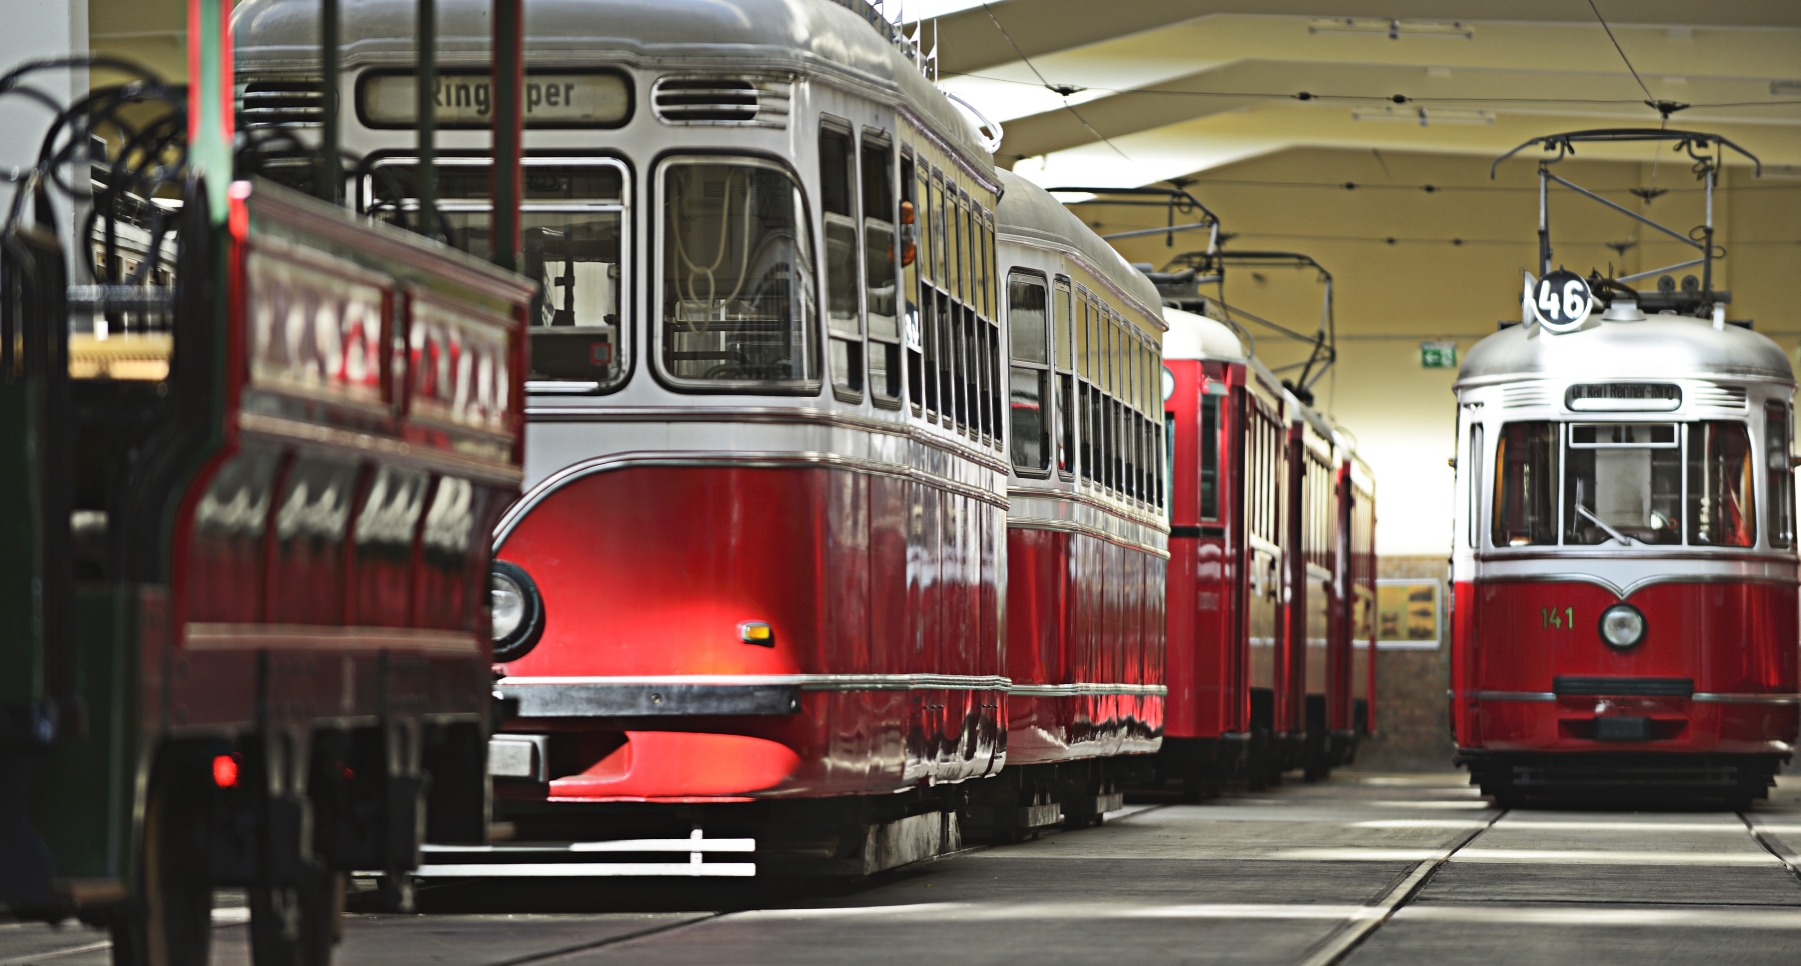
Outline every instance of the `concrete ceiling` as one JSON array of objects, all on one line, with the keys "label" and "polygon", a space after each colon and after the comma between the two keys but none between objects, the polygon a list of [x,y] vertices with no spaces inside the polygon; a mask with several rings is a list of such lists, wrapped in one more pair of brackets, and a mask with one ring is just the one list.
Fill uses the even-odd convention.
[{"label": "concrete ceiling", "polygon": [[[1670,127],[1722,133],[1763,159],[1767,174],[1801,177],[1801,4],[1790,0],[1717,0],[1707,3],[1666,0],[1594,0],[1651,96],[1635,80],[1586,0],[1393,0],[1380,4],[1357,0],[1125,0],[1102,6],[1091,0],[1003,0],[937,18],[940,83],[1006,126],[999,159],[1039,184],[1143,185],[1294,147],[1352,147],[1497,156],[1533,136],[1584,128],[1658,126],[1663,120],[1646,99],[1693,105],[1672,115]],[[1649,161],[1652,145],[1588,146],[1584,157]]]}]

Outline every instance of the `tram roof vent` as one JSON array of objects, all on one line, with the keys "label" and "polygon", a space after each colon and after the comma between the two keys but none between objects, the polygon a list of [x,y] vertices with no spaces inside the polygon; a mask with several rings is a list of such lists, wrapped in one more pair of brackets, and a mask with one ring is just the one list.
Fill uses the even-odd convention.
[{"label": "tram roof vent", "polygon": [[1538,382],[1505,387],[1502,393],[1502,405],[1507,408],[1515,408],[1538,407],[1550,404],[1552,398],[1548,387]]},{"label": "tram roof vent", "polygon": [[1734,386],[1703,383],[1690,392],[1690,400],[1694,405],[1703,407],[1744,411],[1747,406],[1747,389],[1742,386]]},{"label": "tram roof vent", "polygon": [[664,123],[698,125],[742,125],[785,128],[788,121],[791,83],[785,78],[770,76],[740,75],[736,76],[664,76],[655,82],[652,92],[653,110]]},{"label": "tram roof vent", "polygon": [[317,78],[292,78],[284,79],[252,80],[242,86],[238,99],[238,127],[243,128],[264,128],[278,126],[319,126],[323,120],[323,82]]}]

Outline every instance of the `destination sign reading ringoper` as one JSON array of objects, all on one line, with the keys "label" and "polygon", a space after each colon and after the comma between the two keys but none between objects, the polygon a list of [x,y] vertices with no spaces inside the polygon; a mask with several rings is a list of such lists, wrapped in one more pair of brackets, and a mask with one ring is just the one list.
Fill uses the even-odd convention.
[{"label": "destination sign reading ringoper", "polygon": [[[625,121],[630,113],[630,93],[625,77],[611,72],[599,73],[533,73],[526,76],[524,92],[525,125],[529,127],[610,127]],[[412,73],[373,73],[364,76],[358,86],[359,112],[366,126],[378,128],[405,128],[417,125],[417,78]],[[443,73],[437,79],[434,102],[437,126],[445,128],[485,128],[492,124],[493,101],[490,77],[486,74]]]}]

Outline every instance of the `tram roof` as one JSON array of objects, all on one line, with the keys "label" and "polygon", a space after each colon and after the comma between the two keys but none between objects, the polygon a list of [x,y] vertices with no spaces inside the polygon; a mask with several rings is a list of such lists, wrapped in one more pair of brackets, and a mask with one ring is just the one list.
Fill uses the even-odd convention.
[{"label": "tram roof", "polygon": [[[533,0],[525,5],[525,55],[527,66],[581,67],[607,65],[658,69],[796,72],[816,76],[829,75],[874,89],[914,113],[924,123],[985,169],[993,163],[967,119],[894,43],[852,10],[831,0]],[[317,0],[244,0],[232,13],[238,70],[247,72],[302,73],[319,71]],[[343,5],[343,69],[377,66],[410,66],[416,62],[416,0],[361,0]],[[491,38],[491,0],[437,0],[439,66],[487,65]]]},{"label": "tram roof", "polygon": [[1161,298],[1153,284],[1052,195],[1037,185],[1004,169],[997,169],[1003,191],[997,210],[997,233],[1074,251],[1090,263],[1090,269],[1103,276],[1140,304],[1142,310],[1160,323]]},{"label": "tram roof", "polygon": [[1212,360],[1231,362],[1244,362],[1247,358],[1244,348],[1236,334],[1225,324],[1206,316],[1166,306],[1161,310],[1168,329],[1164,337],[1163,358],[1170,359]]},{"label": "tram roof", "polygon": [[1486,337],[1469,350],[1460,369],[1456,388],[1503,382],[1516,378],[1567,377],[1571,379],[1721,377],[1794,383],[1793,370],[1783,350],[1767,336],[1732,325],[1716,331],[1710,321],[1682,316],[1659,315],[1632,322],[1593,321],[1576,332],[1553,334],[1535,324],[1514,326]]}]

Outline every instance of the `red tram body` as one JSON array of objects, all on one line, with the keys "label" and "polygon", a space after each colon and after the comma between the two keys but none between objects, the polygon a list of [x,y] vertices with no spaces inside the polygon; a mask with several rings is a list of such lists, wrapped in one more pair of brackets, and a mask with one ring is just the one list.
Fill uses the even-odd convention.
[{"label": "red tram body", "polygon": [[[1154,752],[1162,729],[1163,458],[1155,411],[1161,323],[1155,289],[1041,190],[994,170],[989,145],[921,73],[919,51],[859,0],[694,0],[654,5],[547,0],[527,10],[528,79],[565,88],[526,113],[525,270],[546,292],[532,321],[524,494],[496,528],[497,684],[508,711],[489,753],[499,813],[533,843],[675,833],[754,835],[760,866],[867,873],[955,848],[965,824],[1007,836],[1055,822],[1087,824],[1118,803],[1116,755]],[[416,207],[410,114],[412,47],[375,9],[411,10],[394,0],[347,13],[344,89],[358,98],[343,144],[366,155],[353,193],[372,216],[404,221]],[[455,86],[440,117],[439,208],[452,243],[479,254],[487,245],[486,133],[460,130]],[[245,93],[283,90],[287,35],[310,36],[313,8],[303,0],[250,0],[239,12]],[[440,4],[442,76],[453,85],[486,70],[485,1]],[[699,862],[669,874],[736,875],[743,864]]]},{"label": "red tram body", "polygon": [[[1021,792],[1008,808],[979,814],[998,828],[1091,821],[1120,803],[1119,782],[1133,768],[1107,758],[1156,752],[1164,724],[1164,590],[1167,562],[1162,433],[1156,419],[1163,325],[1156,289],[1050,194],[1003,170],[999,248],[1008,301],[1011,478],[1009,482],[1006,672],[1009,679],[1007,767],[998,786]],[[971,792],[989,801],[997,791],[983,786]]]},{"label": "red tram body", "polygon": [[[1470,349],[1455,384],[1458,415],[1451,718],[1458,758],[1484,792],[1507,804],[1551,793],[1703,794],[1740,809],[1762,796],[1792,752],[1801,718],[1793,444],[1795,379],[1789,360],[1776,343],[1725,317],[1732,294],[1714,289],[1713,191],[1727,151],[1758,161],[1718,134],[1664,128],[1574,131],[1533,138],[1495,163],[1539,146],[1539,278],[1525,277],[1519,325],[1508,324]],[[1687,155],[1704,194],[1706,221],[1691,234],[1698,259],[1616,278],[1554,270],[1547,194],[1553,182],[1602,200],[1552,171],[1583,142],[1666,143]],[[1655,276],[1656,291],[1639,292],[1625,283]],[[1700,277],[1662,274],[1698,265]]]},{"label": "red tram body", "polygon": [[1374,727],[1374,482],[1345,441],[1244,349],[1228,326],[1205,316],[1167,308],[1165,411],[1172,454],[1168,653],[1168,716],[1158,775],[1194,794],[1240,774],[1259,786],[1296,767],[1315,778],[1352,759],[1359,739]]},{"label": "red tram body", "polygon": [[[1672,315],[1596,323],[1558,335],[1521,325],[1489,337],[1469,352],[1458,381],[1460,510],[1456,536],[1452,719],[1461,759],[1486,791],[1505,799],[1560,788],[1616,785],[1700,787],[1739,802],[1763,795],[1771,775],[1789,758],[1797,729],[1797,606],[1791,461],[1793,375],[1782,349],[1754,331]],[[1608,617],[1636,627],[1636,638],[1608,631]]]}]

